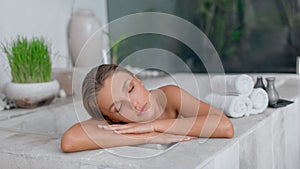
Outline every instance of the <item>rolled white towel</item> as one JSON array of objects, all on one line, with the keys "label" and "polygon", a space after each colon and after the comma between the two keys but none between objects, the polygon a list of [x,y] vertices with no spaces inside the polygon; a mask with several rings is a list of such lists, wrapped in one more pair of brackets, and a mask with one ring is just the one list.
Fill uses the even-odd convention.
[{"label": "rolled white towel", "polygon": [[266,91],[261,88],[254,88],[252,92],[249,97],[252,102],[253,106],[253,108],[251,112],[251,114],[258,114],[264,112],[268,105],[268,95]]},{"label": "rolled white towel", "polygon": [[205,99],[206,101],[215,107],[219,109],[224,112],[227,116],[234,117],[236,117],[249,116],[251,112],[252,108],[252,104],[251,99],[245,96],[224,96],[216,94],[210,94],[205,97]]},{"label": "rolled white towel", "polygon": [[251,93],[253,89],[254,83],[253,79],[249,76],[245,74],[240,74],[242,75],[227,75],[223,76],[219,75],[213,77],[211,81],[212,91],[219,94],[224,95],[244,96],[249,96]]}]

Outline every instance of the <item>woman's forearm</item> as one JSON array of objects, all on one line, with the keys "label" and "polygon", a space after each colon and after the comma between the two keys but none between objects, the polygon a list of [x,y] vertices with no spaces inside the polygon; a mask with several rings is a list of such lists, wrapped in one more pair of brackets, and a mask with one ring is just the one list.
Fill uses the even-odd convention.
[{"label": "woman's forearm", "polygon": [[121,134],[116,132],[112,130],[106,130],[97,126],[106,125],[96,120],[88,120],[88,121],[76,124],[66,131],[61,140],[61,147],[62,151],[67,152],[74,152],[94,149],[115,147],[122,146],[127,146],[143,144],[149,143],[154,144],[168,144],[176,142],[187,141],[193,138],[180,135],[176,135],[165,133],[156,132],[138,133],[125,133]]},{"label": "woman's forearm", "polygon": [[224,115],[220,114],[221,115],[212,114],[214,115],[205,115],[201,116],[184,118],[180,119],[173,119],[159,120],[155,121],[153,125],[155,129],[153,130],[160,132],[164,132],[174,134],[183,135],[187,135],[197,137],[222,137],[229,138],[233,137],[234,130],[232,124],[228,118]]},{"label": "woman's forearm", "polygon": [[79,151],[97,149],[102,148],[106,148],[120,146],[124,146],[144,144],[148,141],[146,136],[142,134],[125,134],[121,135],[116,133],[112,131],[108,131],[97,127],[100,121],[94,120],[86,122],[78,123],[73,126],[67,131],[66,131],[61,140],[61,149],[65,152],[75,152]]}]

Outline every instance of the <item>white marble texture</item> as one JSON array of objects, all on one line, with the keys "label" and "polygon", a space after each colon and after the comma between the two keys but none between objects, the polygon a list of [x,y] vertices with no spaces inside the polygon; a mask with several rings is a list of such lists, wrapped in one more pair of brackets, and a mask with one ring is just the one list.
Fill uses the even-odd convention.
[{"label": "white marble texture", "polygon": [[[141,147],[126,147],[103,150],[97,150],[65,154],[60,151],[60,138],[62,130],[75,123],[77,119],[74,116],[73,104],[66,104],[49,107],[49,109],[40,109],[36,112],[21,114],[17,117],[0,121],[0,168],[46,168],[73,168],[77,169],[112,168],[135,168],[139,169],[154,168],[179,168],[215,169],[228,168],[233,169],[238,168],[253,169],[293,169],[300,168],[300,117],[299,113],[300,107],[300,77],[296,75],[286,74],[278,74],[276,84],[281,97],[286,99],[293,100],[295,103],[285,107],[276,109],[268,108],[264,113],[247,117],[231,119],[235,129],[235,136],[231,139],[199,139],[177,144],[164,153],[164,149],[157,149]],[[135,153],[141,155],[154,152],[161,152],[161,154],[156,156],[145,158],[128,158],[109,153],[113,151],[120,151],[124,153]],[[187,76],[183,74],[176,74],[175,79],[182,79],[183,86],[187,87],[192,83],[185,80]],[[203,86],[207,85],[207,77],[202,75],[197,75],[196,79]],[[47,122],[52,124],[55,128],[45,127]],[[208,88],[206,87],[200,89],[199,94],[206,92],[201,90]],[[160,78],[159,81],[167,83],[165,79]],[[256,75],[250,75],[255,79]],[[48,130],[52,134],[46,134]],[[273,74],[263,76],[264,78]],[[193,92],[193,90],[187,89],[188,91]],[[37,120],[41,123],[39,126]],[[157,84],[156,80],[153,84]],[[57,120],[53,120],[55,116]]]}]

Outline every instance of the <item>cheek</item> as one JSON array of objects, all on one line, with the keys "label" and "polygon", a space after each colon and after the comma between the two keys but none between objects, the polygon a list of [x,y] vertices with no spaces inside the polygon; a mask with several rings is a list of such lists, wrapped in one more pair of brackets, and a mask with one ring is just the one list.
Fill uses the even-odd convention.
[{"label": "cheek", "polygon": [[131,95],[129,99],[130,99],[131,105],[134,106],[134,103],[142,103],[148,100],[148,96],[146,92],[142,90],[136,90],[136,92]]},{"label": "cheek", "polygon": [[139,86],[139,88],[138,92],[140,96],[141,97],[143,97],[140,99],[146,100],[144,99],[148,100],[149,98],[149,91],[145,88],[143,87],[145,86]]},{"label": "cheek", "polygon": [[121,111],[119,115],[120,116],[121,116],[120,120],[126,122],[135,122],[137,119],[137,114],[133,109],[128,107],[128,108],[123,109],[122,113]]},{"label": "cheek", "polygon": [[150,101],[150,92],[146,89],[144,89],[144,98],[146,101]]}]

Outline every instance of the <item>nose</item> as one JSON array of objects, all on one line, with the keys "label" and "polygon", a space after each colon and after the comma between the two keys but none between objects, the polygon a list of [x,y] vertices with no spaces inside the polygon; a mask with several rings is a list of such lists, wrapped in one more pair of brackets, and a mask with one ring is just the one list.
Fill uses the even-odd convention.
[{"label": "nose", "polygon": [[135,101],[133,101],[133,107],[136,108],[137,108],[138,103]]},{"label": "nose", "polygon": [[138,104],[139,106],[138,102],[133,100],[131,103],[132,105],[135,110],[139,110]]},{"label": "nose", "polygon": [[139,110],[139,106],[138,108],[139,104],[138,99],[134,98],[135,97],[130,97],[129,99],[132,107],[136,110]]}]

